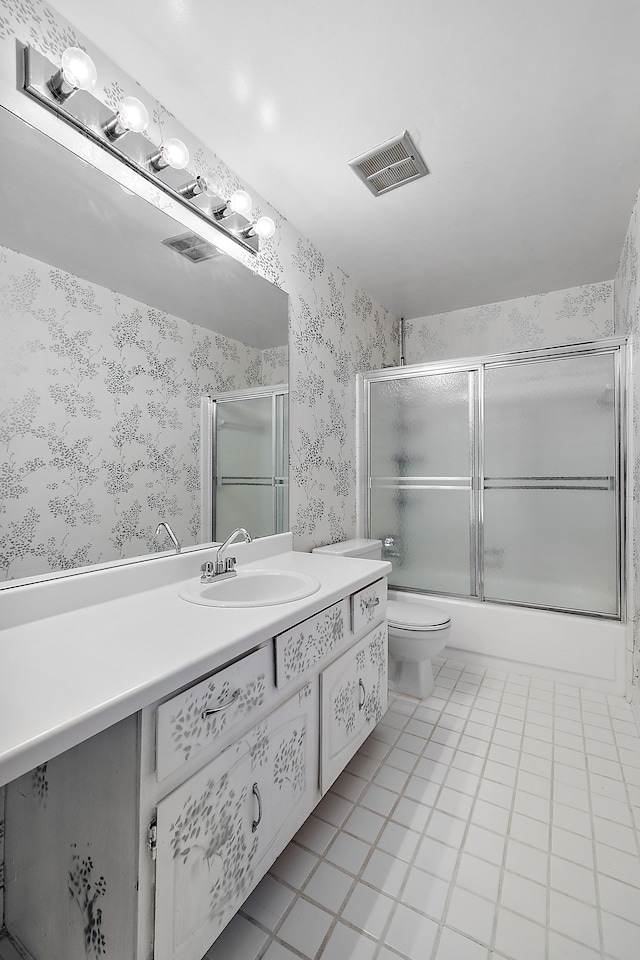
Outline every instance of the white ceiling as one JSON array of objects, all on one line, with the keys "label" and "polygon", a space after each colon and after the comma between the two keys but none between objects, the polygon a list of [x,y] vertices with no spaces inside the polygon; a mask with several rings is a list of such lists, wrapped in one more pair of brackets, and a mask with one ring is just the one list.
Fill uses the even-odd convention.
[{"label": "white ceiling", "polygon": [[[636,0],[332,0],[110,0],[54,0],[57,9],[155,96],[311,240],[330,261],[342,267],[393,313],[408,318],[613,278],[640,180],[640,3]],[[376,199],[347,166],[349,160],[406,129],[414,136],[431,171],[429,176]]]}]

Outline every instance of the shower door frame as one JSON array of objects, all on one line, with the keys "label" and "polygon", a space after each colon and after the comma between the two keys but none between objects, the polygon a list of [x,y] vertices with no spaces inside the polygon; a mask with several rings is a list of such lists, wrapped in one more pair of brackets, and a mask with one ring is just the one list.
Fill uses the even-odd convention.
[{"label": "shower door frame", "polygon": [[[259,386],[202,396],[201,401],[200,432],[200,469],[201,483],[200,536],[201,542],[219,542],[214,539],[216,528],[216,490],[218,486],[218,476],[216,461],[216,443],[217,419],[220,405],[225,403],[271,397],[271,457],[272,473],[269,484],[272,490],[272,529],[277,533],[280,519],[285,529],[288,525],[289,504],[288,499],[289,475],[280,475],[275,472],[278,462],[278,398],[282,398],[281,403],[287,408],[289,397],[289,385],[285,383],[271,386]],[[287,509],[280,514],[279,491],[287,490]],[[256,486],[261,478],[244,478],[243,484],[253,479]],[[288,409],[284,409],[283,421],[288,419]],[[287,444],[285,456],[287,466],[289,457]]]},{"label": "shower door frame", "polygon": [[[629,394],[630,358],[626,338],[609,338],[598,340],[515,352],[391,367],[361,373],[357,375],[358,427],[357,462],[358,484],[358,524],[365,537],[371,537],[371,493],[372,487],[370,445],[371,427],[371,383],[432,375],[468,372],[476,388],[470,393],[470,439],[473,451],[472,458],[471,496],[469,530],[471,565],[470,577],[475,581],[476,593],[456,594],[433,590],[399,587],[403,592],[455,598],[491,604],[515,606],[608,620],[625,621],[627,611],[626,581],[628,538],[627,524],[628,450],[627,400]],[[616,588],[616,613],[612,614],[511,600],[488,598],[484,596],[484,433],[485,369],[541,361],[549,361],[578,356],[590,356],[598,354],[612,354],[614,361],[614,423],[616,450],[615,462]]]}]

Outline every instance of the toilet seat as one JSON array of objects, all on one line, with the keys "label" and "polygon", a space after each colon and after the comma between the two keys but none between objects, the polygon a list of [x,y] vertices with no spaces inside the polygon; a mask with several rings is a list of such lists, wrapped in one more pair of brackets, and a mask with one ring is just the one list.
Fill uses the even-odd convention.
[{"label": "toilet seat", "polygon": [[446,629],[450,624],[450,618],[446,613],[427,605],[402,601],[389,600],[387,606],[387,619],[390,626],[394,626],[406,631],[431,632]]}]

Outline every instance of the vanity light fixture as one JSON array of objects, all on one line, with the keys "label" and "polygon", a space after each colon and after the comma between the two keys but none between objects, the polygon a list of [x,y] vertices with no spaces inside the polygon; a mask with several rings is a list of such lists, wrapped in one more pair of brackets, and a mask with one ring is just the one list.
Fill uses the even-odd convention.
[{"label": "vanity light fixture", "polygon": [[[268,217],[251,218],[252,200],[246,190],[238,189],[229,196],[216,180],[188,170],[189,151],[185,143],[176,138],[168,139],[157,146],[146,132],[149,121],[148,109],[137,97],[128,96],[121,100],[115,112],[91,92],[97,80],[97,72],[91,58],[78,47],[65,49],[59,67],[29,45],[18,48],[24,69],[22,73],[24,92],[145,179],[159,190],[190,209],[195,215],[255,256],[259,251],[260,241],[269,239],[275,232],[275,223]],[[78,100],[70,99],[77,90],[86,91]]]},{"label": "vanity light fixture", "polygon": [[178,170],[182,170],[186,168],[189,162],[189,152],[187,146],[180,140],[176,138],[172,138],[165,141],[156,152],[148,158],[149,164],[153,170],[160,171],[168,167]]},{"label": "vanity light fixture", "polygon": [[97,71],[94,63],[90,56],[79,47],[69,47],[64,52],[61,59],[61,67],[53,74],[48,82],[48,87],[56,99],[62,103],[79,90],[91,91],[95,86],[97,79]]},{"label": "vanity light fixture", "polygon": [[[200,175],[178,188],[177,192],[182,196],[188,199],[192,199],[198,196],[204,196],[219,201],[213,216],[220,220],[228,219],[235,214],[239,214],[246,218],[252,207],[252,199],[246,191],[236,190],[228,200],[223,200],[223,190],[221,186]],[[244,238],[256,236],[262,239],[269,239],[274,236],[276,229],[275,222],[270,217],[262,216],[235,230]]]},{"label": "vanity light fixture", "polygon": [[137,98],[130,96],[125,98],[120,102],[117,112],[103,125],[103,131],[110,141],[117,141],[128,132],[143,133],[147,128],[149,121],[148,111],[142,102]]}]

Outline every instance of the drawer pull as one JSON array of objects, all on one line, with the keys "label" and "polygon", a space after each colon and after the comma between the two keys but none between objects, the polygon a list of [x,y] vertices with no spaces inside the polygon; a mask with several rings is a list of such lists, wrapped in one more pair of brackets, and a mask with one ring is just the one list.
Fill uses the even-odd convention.
[{"label": "drawer pull", "polygon": [[362,679],[359,679],[359,691],[362,695],[362,699],[359,699],[359,710],[363,709],[366,699],[366,690]]},{"label": "drawer pull", "polygon": [[374,598],[366,601],[364,601],[364,606],[369,610],[376,607],[380,604],[380,600],[379,596]]},{"label": "drawer pull", "polygon": [[219,713],[227,709],[235,703],[240,695],[242,689],[236,689],[225,703],[213,708],[206,709],[202,712],[201,716],[204,721],[208,716]]},{"label": "drawer pull", "polygon": [[262,819],[262,801],[260,792],[257,783],[254,783],[252,790],[255,799],[256,797],[258,814],[257,819],[252,822],[252,832],[256,832],[257,829]]}]

